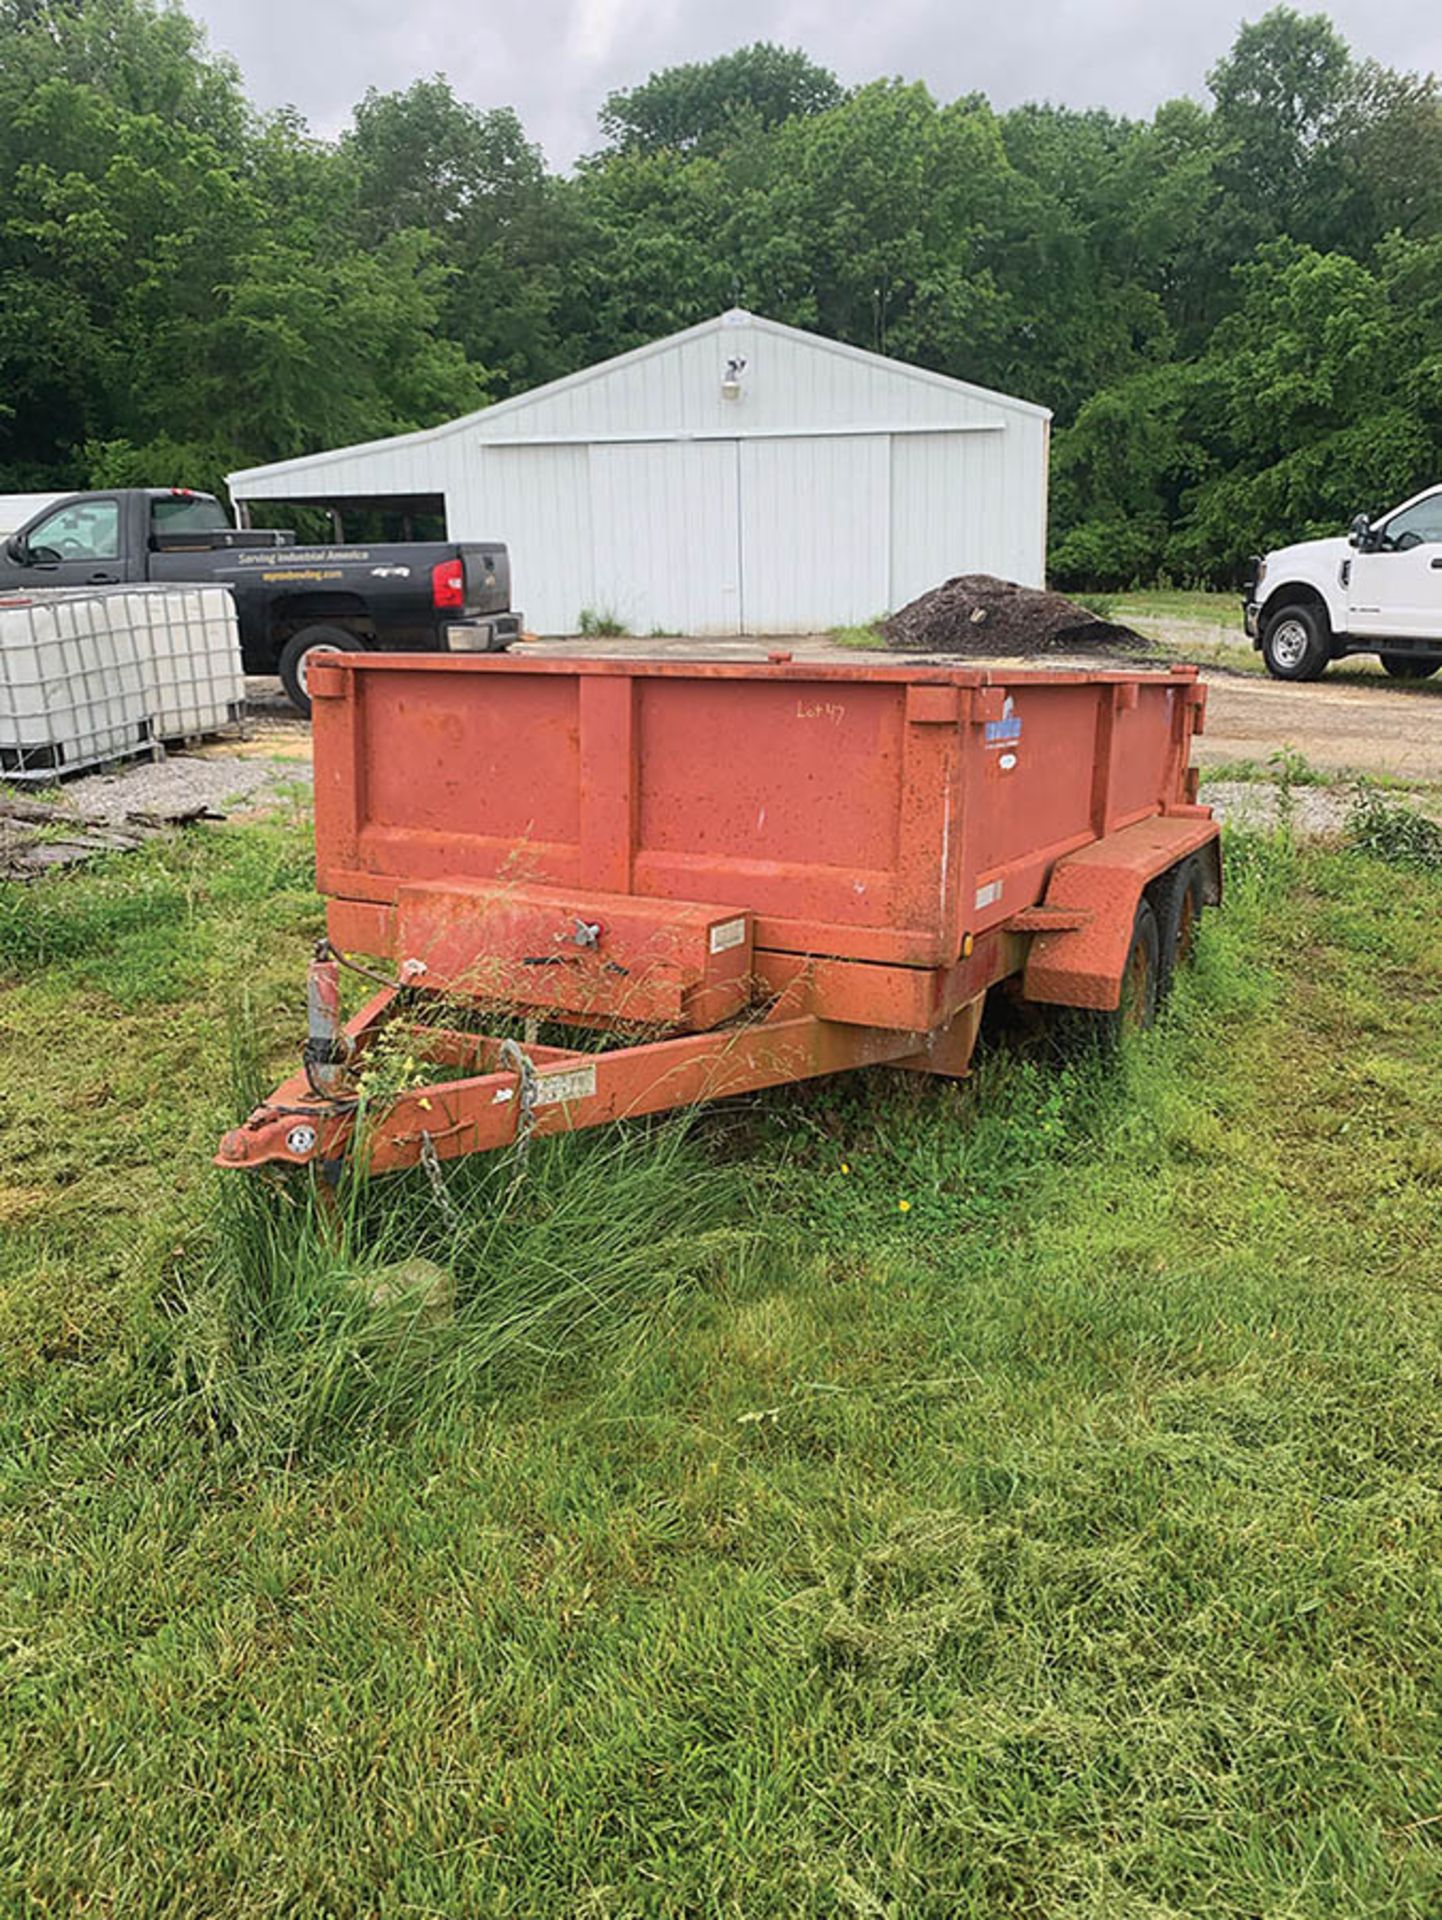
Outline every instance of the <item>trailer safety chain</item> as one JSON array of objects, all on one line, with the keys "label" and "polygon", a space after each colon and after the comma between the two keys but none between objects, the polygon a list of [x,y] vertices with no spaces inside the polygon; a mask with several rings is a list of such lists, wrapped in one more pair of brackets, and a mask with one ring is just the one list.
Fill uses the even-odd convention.
[{"label": "trailer safety chain", "polygon": [[316,1121],[353,1114],[359,1110],[361,1103],[359,1097],[327,1098],[319,1111],[316,1105],[284,1104],[273,1101],[262,1101],[255,1110],[256,1116],[275,1117],[302,1117]]},{"label": "trailer safety chain", "polygon": [[421,1145],[420,1162],[429,1182],[434,1199],[447,1227],[453,1231],[460,1226],[460,1215],[447,1188],[431,1134],[423,1130],[420,1135]]},{"label": "trailer safety chain", "polygon": [[508,1038],[502,1042],[499,1053],[500,1062],[516,1073],[520,1083],[514,1146],[518,1178],[524,1169],[531,1134],[534,1128],[538,1082],[534,1066],[517,1042]]}]

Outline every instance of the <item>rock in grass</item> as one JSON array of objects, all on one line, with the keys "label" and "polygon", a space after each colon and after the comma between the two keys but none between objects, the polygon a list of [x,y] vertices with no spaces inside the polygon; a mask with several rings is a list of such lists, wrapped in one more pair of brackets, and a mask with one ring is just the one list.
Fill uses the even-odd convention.
[{"label": "rock in grass", "polygon": [[413,1315],[425,1324],[435,1326],[449,1323],[455,1317],[456,1283],[451,1271],[428,1259],[416,1256],[357,1277],[355,1284],[369,1306],[388,1315],[398,1313]]}]

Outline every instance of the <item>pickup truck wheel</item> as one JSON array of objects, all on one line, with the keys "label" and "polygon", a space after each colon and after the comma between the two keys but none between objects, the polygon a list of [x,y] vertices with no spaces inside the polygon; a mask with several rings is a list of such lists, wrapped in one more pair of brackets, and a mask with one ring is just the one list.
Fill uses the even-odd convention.
[{"label": "pickup truck wheel", "polygon": [[1329,632],[1325,614],[1308,604],[1288,604],[1269,615],[1264,626],[1261,651],[1266,669],[1273,677],[1288,681],[1307,681],[1321,676],[1329,657]]},{"label": "pickup truck wheel", "polygon": [[1426,679],[1437,673],[1442,666],[1442,662],[1405,654],[1383,653],[1380,657],[1386,675],[1396,679],[1418,681]]},{"label": "pickup truck wheel", "polygon": [[294,706],[308,719],[312,713],[308,686],[308,663],[318,655],[331,654],[358,649],[360,643],[346,629],[324,624],[315,624],[299,630],[286,642],[279,659],[278,671],[286,692]]},{"label": "pickup truck wheel", "polygon": [[1155,882],[1151,892],[1158,930],[1158,1000],[1163,1001],[1170,992],[1177,970],[1190,962],[1205,898],[1205,877],[1201,858],[1194,854],[1181,861]]}]

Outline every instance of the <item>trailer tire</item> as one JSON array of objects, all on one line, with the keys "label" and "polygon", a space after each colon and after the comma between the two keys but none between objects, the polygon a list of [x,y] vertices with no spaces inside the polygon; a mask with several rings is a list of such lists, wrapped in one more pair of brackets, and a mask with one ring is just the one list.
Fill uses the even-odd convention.
[{"label": "trailer tire", "polygon": [[1263,629],[1261,651],[1267,672],[1273,677],[1286,681],[1307,681],[1319,678],[1330,658],[1330,632],[1326,613],[1310,603],[1290,602],[1278,608],[1267,617]]},{"label": "trailer tire", "polygon": [[1197,929],[1205,902],[1206,880],[1202,859],[1193,853],[1163,875],[1153,884],[1151,895],[1158,931],[1157,1003],[1164,1003],[1172,987],[1177,970],[1191,961]]},{"label": "trailer tire", "polygon": [[312,709],[307,683],[308,662],[317,655],[359,650],[362,644],[352,633],[338,626],[318,623],[301,628],[286,641],[279,659],[278,672],[288,697],[301,714],[309,719]]},{"label": "trailer tire", "polygon": [[1383,652],[1380,657],[1384,672],[1391,678],[1407,681],[1420,681],[1431,677],[1442,668],[1442,660],[1433,660],[1406,654]]},{"label": "trailer tire", "polygon": [[1113,1009],[1054,1008],[1051,1034],[1054,1050],[1061,1060],[1090,1055],[1110,1060],[1118,1053],[1124,1033],[1143,1030],[1154,1023],[1159,1002],[1160,936],[1156,912],[1150,900],[1143,896],[1137,908],[1123,974],[1120,1004]]},{"label": "trailer tire", "polygon": [[1158,1007],[1160,971],[1160,936],[1156,913],[1150,901],[1143,897],[1138,905],[1123,975],[1120,1004],[1110,1016],[1119,1035],[1122,1030],[1142,1030],[1153,1025]]}]

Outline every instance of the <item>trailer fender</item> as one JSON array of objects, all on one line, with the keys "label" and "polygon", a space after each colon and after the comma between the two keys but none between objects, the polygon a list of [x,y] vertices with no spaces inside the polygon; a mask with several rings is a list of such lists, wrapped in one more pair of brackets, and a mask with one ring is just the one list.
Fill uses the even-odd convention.
[{"label": "trailer fender", "polygon": [[1219,827],[1204,807],[1150,817],[1109,835],[1056,862],[1042,905],[1010,923],[1017,930],[1034,934],[1023,974],[1024,994],[1031,1001],[1102,1010],[1115,1009],[1120,1003],[1122,979],[1139,902],[1150,883],[1192,853],[1205,854],[1206,902],[1215,905],[1221,898]]}]

